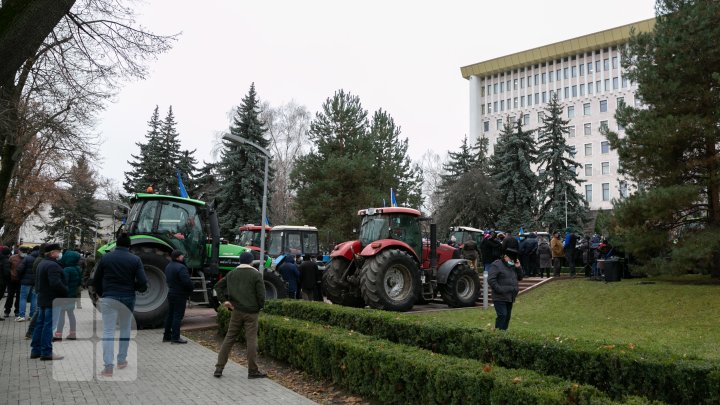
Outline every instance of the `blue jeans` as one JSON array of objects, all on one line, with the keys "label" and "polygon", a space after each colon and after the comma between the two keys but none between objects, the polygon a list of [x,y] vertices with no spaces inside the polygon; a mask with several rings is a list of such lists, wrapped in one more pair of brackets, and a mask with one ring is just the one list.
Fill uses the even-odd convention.
[{"label": "blue jeans", "polygon": [[103,361],[106,368],[113,368],[114,361],[115,326],[118,325],[120,330],[119,347],[117,358],[118,364],[126,361],[130,338],[133,318],[133,313],[135,302],[135,296],[125,296],[123,297],[103,297],[100,301],[100,309],[102,314],[103,326],[103,336],[102,340],[103,354]]},{"label": "blue jeans", "polygon": [[48,357],[52,356],[52,344],[53,330],[52,326],[53,322],[53,307],[44,307],[39,309],[35,327],[33,331],[31,343],[31,355],[36,356]]},{"label": "blue jeans", "polygon": [[37,295],[34,290],[32,285],[21,285],[20,292],[20,304],[19,317],[25,317],[26,311],[26,307],[28,295],[30,295],[31,303],[31,307],[30,312],[27,317],[30,318],[34,313],[36,309],[37,303]]},{"label": "blue jeans", "polygon": [[511,315],[513,303],[512,302],[498,301],[493,302],[495,309],[496,313],[496,317],[495,328],[501,330],[507,330],[510,322]]}]

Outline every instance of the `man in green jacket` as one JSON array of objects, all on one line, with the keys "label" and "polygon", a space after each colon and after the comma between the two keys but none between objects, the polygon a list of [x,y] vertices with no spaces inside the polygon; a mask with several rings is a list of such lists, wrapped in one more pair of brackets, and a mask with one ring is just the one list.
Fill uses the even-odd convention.
[{"label": "man in green jacket", "polygon": [[217,378],[221,377],[233,345],[236,341],[241,330],[244,326],[247,349],[248,377],[250,379],[267,377],[267,375],[259,370],[256,362],[257,352],[257,337],[259,312],[264,307],[265,299],[265,291],[262,274],[251,265],[253,258],[252,253],[246,252],[241,254],[239,259],[241,264],[235,269],[231,271],[221,280],[215,286],[218,298],[222,305],[232,311],[227,333],[220,349],[214,374]]}]

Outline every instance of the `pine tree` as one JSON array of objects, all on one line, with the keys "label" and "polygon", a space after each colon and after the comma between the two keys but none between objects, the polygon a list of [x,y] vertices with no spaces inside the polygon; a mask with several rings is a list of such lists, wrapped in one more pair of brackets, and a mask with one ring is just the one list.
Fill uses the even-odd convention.
[{"label": "pine tree", "polygon": [[476,140],[475,144],[471,147],[471,151],[473,155],[474,168],[479,168],[481,172],[486,174],[488,173],[490,160],[489,155],[489,139],[483,135],[480,135]]},{"label": "pine tree", "polygon": [[443,180],[443,189],[447,189],[464,174],[470,171],[476,165],[475,156],[473,153],[472,149],[468,144],[467,136],[464,136],[459,152],[448,152],[448,161],[443,166],[445,173],[441,177]]},{"label": "pine tree", "polygon": [[623,66],[628,72],[628,78],[639,85],[636,96],[644,106],[639,108],[628,106],[617,111],[616,119],[625,129],[625,134],[608,133],[609,145],[618,152],[623,174],[638,185],[639,191],[625,200],[615,201],[616,231],[625,237],[626,248],[641,260],[654,260],[657,269],[682,273],[690,271],[708,273],[720,278],[720,128],[718,116],[720,72],[720,54],[717,40],[720,36],[720,4],[716,1],[686,0],[658,0],[656,4],[657,17],[653,31],[633,36],[623,59]]},{"label": "pine tree", "polygon": [[159,143],[154,153],[157,153],[158,167],[152,176],[155,193],[180,196],[177,176],[177,171],[181,169],[181,165],[185,166],[184,168],[191,171],[186,175],[191,175],[194,170],[194,157],[189,156],[185,158],[176,128],[176,123],[172,109],[171,105],[162,124],[160,131]]},{"label": "pine tree", "polygon": [[395,192],[398,204],[415,208],[419,208],[423,203],[422,188],[422,170],[415,164],[411,160],[407,153],[408,145],[408,139],[400,140],[400,128],[396,126],[394,120],[387,112],[380,109],[373,114],[369,129],[369,135],[372,140],[373,156],[375,160],[375,170],[377,174],[376,186],[378,194],[375,200],[380,201],[386,199],[389,205],[389,196],[391,187]]},{"label": "pine tree", "polygon": [[300,157],[291,175],[293,189],[297,192],[296,201],[298,215],[308,224],[313,224],[328,234],[331,241],[349,240],[353,236],[353,229],[357,227],[357,209],[364,207],[379,206],[374,183],[377,179],[373,169],[375,164],[371,139],[367,134],[367,113],[362,106],[359,97],[338,89],[334,95],[326,100],[311,123],[308,135],[315,148],[307,154]]},{"label": "pine tree", "polygon": [[562,107],[559,103],[555,93],[547,106],[542,122],[542,126],[538,130],[540,135],[538,161],[540,171],[538,192],[539,206],[539,221],[546,229],[555,230],[566,228],[566,214],[567,216],[567,227],[574,229],[579,229],[587,219],[588,205],[583,196],[575,190],[583,181],[577,177],[577,169],[580,165],[573,159],[575,155],[575,148],[567,144],[565,137],[569,134],[568,121],[562,118]]},{"label": "pine tree", "polygon": [[523,131],[521,119],[513,122],[508,118],[500,135],[493,155],[490,172],[500,197],[501,209],[497,223],[498,227],[508,230],[516,230],[522,227],[529,230],[535,226],[534,216],[536,208],[536,202],[535,191],[537,187],[537,177],[530,166],[536,162],[537,154],[532,131]]},{"label": "pine tree", "polygon": [[94,195],[98,188],[97,175],[90,166],[86,158],[81,157],[75,165],[71,168],[69,177],[67,181],[68,187],[61,190],[60,200],[52,206],[50,213],[50,221],[45,227],[39,227],[49,234],[47,241],[61,239],[64,247],[73,249],[77,246],[82,250],[89,250],[93,249],[94,236],[99,224],[96,217],[99,213],[96,207]]},{"label": "pine tree", "polygon": [[[262,215],[262,202],[264,186],[264,179],[265,161],[262,153],[252,146],[223,140],[223,147],[220,161],[218,165],[223,181],[220,185],[218,193],[218,212],[220,220],[221,235],[226,238],[233,239],[239,225],[250,223],[260,224]],[[231,125],[229,129],[230,134],[241,137],[267,150],[270,143],[266,136],[266,130],[264,122],[260,118],[260,109],[259,100],[253,83],[240,105],[236,108]],[[272,170],[269,171],[268,184],[272,184]],[[268,207],[271,194],[268,189]]]},{"label": "pine tree", "polygon": [[496,227],[502,204],[500,195],[491,178],[481,168],[475,168],[461,176],[458,180],[453,183],[447,192],[443,193],[441,202],[432,216],[437,220],[438,229],[447,229],[451,226],[460,225],[481,227],[484,229]]},{"label": "pine tree", "polygon": [[132,168],[130,171],[125,173],[125,179],[123,186],[125,192],[131,195],[138,192],[145,192],[148,186],[152,186],[155,180],[153,173],[159,170],[160,165],[157,150],[160,144],[161,130],[162,123],[159,117],[159,107],[156,106],[148,123],[149,127],[146,137],[147,143],[136,143],[140,150],[139,155],[131,155],[134,161],[128,161]]}]

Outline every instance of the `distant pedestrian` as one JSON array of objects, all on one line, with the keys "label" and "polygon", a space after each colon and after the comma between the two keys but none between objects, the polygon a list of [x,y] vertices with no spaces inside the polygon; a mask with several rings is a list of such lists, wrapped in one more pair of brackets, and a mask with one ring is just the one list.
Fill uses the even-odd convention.
[{"label": "distant pedestrian", "polygon": [[491,231],[485,235],[483,240],[480,246],[482,262],[483,262],[485,272],[489,271],[491,264],[496,260],[500,258],[501,242],[497,239],[497,235]]},{"label": "distant pedestrian", "polygon": [[512,247],[505,250],[504,258],[494,261],[491,266],[488,277],[488,283],[492,290],[492,295],[493,303],[496,313],[495,329],[507,331],[511,317],[513,304],[519,292],[518,281],[523,279],[522,268],[518,256],[518,251]]},{"label": "distant pedestrian", "polygon": [[69,322],[69,332],[66,338],[68,340],[76,340],[76,318],[74,312],[76,301],[77,292],[80,286],[82,274],[79,266],[79,262],[81,257],[79,253],[68,249],[62,256],[61,262],[68,290],[67,302],[62,302],[53,341],[62,341],[63,331],[65,323],[65,316],[67,315]]},{"label": "distant pedestrian", "polygon": [[180,337],[180,326],[185,313],[188,299],[192,293],[193,289],[193,284],[188,269],[184,263],[184,253],[179,250],[174,250],[171,254],[171,262],[165,267],[165,274],[169,290],[167,300],[168,298],[169,307],[165,322],[165,327],[163,337],[163,342],[171,342],[174,344],[184,344],[188,342]]},{"label": "distant pedestrian", "polygon": [[300,273],[298,268],[292,255],[286,255],[279,266],[278,271],[287,284],[288,286],[288,297],[294,299],[298,298],[298,285]]},{"label": "distant pedestrian", "polygon": [[228,360],[229,354],[242,329],[244,329],[247,349],[248,379],[268,377],[264,372],[260,371],[256,362],[257,352],[257,337],[259,313],[265,303],[265,291],[262,274],[251,265],[253,258],[252,253],[245,252],[240,255],[240,265],[229,273],[215,285],[218,298],[224,307],[232,311],[227,333],[220,349],[215,370],[213,375],[217,378],[221,377],[225,366]]},{"label": "distant pedestrian", "polygon": [[299,267],[299,283],[303,300],[312,301],[315,295],[315,290],[317,285],[317,281],[319,270],[317,265],[314,260],[313,261],[309,255],[304,255],[303,261]]},{"label": "distant pedestrian", "polygon": [[560,238],[559,232],[555,232],[552,239],[550,243],[554,272],[554,276],[556,277],[560,276],[561,267],[564,256],[563,244]]},{"label": "distant pedestrian", "polygon": [[[31,251],[18,266],[17,273],[20,280],[20,305],[19,314],[15,321],[21,322],[30,319],[33,315],[36,309],[37,301],[37,297],[33,288],[35,283],[35,274],[33,268],[33,264],[40,254],[40,246],[34,246]],[[31,305],[29,314],[26,310],[28,298],[30,298]]]},{"label": "distant pedestrian", "polygon": [[131,238],[124,232],[117,238],[115,250],[104,255],[98,263],[93,282],[94,289],[101,298],[99,306],[102,314],[103,326],[103,358],[104,368],[99,374],[104,377],[112,377],[114,366],[114,352],[115,328],[118,324],[120,331],[119,348],[117,358],[117,369],[123,369],[128,366],[127,355],[131,331],[136,295],[136,291],[143,292],[147,290],[147,279],[142,262],[139,257],[130,252]]},{"label": "distant pedestrian", "polygon": [[575,263],[576,248],[577,240],[577,236],[570,228],[566,228],[566,233],[565,240],[563,246],[565,257],[567,262],[570,269],[570,275],[574,278],[576,274]]},{"label": "distant pedestrian", "polygon": [[475,271],[477,271],[477,265],[478,259],[480,255],[480,252],[475,241],[471,239],[467,239],[463,244],[461,251],[461,257],[467,260],[470,264],[471,268]]},{"label": "distant pedestrian", "polygon": [[539,242],[537,251],[541,277],[550,277],[550,269],[552,266],[552,254],[549,242],[546,237],[542,237]]},{"label": "distant pedestrian", "polygon": [[53,317],[59,315],[60,307],[54,305],[54,300],[58,298],[67,298],[68,291],[62,267],[57,263],[62,249],[59,244],[54,243],[46,246],[44,259],[39,264],[36,269],[38,302],[38,313],[35,327],[33,332],[31,344],[31,359],[38,358],[42,360],[60,360],[64,357],[54,353],[52,343],[53,333]]},{"label": "distant pedestrian", "polygon": [[14,315],[16,319],[19,315],[20,301],[20,278],[17,271],[19,266],[29,251],[29,249],[25,247],[20,247],[18,252],[10,256],[10,279],[6,288],[7,292],[7,297],[4,309],[4,317],[9,318],[14,302]]},{"label": "distant pedestrian", "polygon": [[537,251],[538,247],[538,241],[536,232],[531,232],[520,244],[520,255],[525,258],[523,265],[524,273],[532,277],[536,277],[538,272],[539,266]]},{"label": "distant pedestrian", "polygon": [[[0,298],[1,300],[5,292],[6,286],[9,284],[11,276],[11,266],[9,260],[11,250],[5,246],[0,247]],[[4,317],[0,317],[0,321],[4,321]]]}]

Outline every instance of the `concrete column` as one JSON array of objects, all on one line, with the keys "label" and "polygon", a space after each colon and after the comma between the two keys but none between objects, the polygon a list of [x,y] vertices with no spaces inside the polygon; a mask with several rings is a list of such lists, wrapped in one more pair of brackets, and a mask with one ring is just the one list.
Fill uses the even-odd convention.
[{"label": "concrete column", "polygon": [[469,127],[468,140],[470,144],[474,144],[475,142],[482,133],[482,125],[481,106],[482,102],[481,95],[481,90],[482,86],[480,77],[473,75],[469,77]]}]

